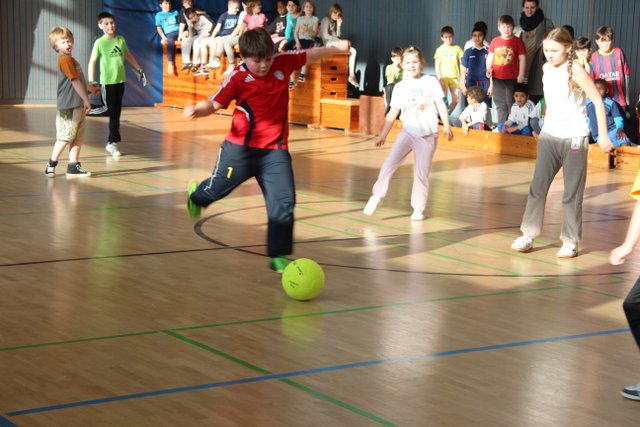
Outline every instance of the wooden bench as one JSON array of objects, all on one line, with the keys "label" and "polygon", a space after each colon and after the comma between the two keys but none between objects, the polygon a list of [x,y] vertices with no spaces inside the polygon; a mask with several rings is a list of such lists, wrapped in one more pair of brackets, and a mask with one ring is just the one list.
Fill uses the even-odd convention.
[{"label": "wooden bench", "polygon": [[[325,98],[347,98],[348,54],[344,53],[322,59],[306,66],[306,77],[304,82],[296,82],[296,87],[290,92],[289,111],[289,121],[293,123],[307,125],[311,127],[320,127],[320,99]],[[295,78],[298,75],[294,73]]]},{"label": "wooden bench", "polygon": [[[476,151],[508,155],[527,158],[537,158],[537,141],[533,137],[495,133],[487,131],[469,130],[469,134],[465,136],[460,128],[452,127],[454,137],[452,141],[448,141],[441,133],[438,142],[439,146],[444,146]],[[596,144],[590,144],[588,155],[588,165],[592,167],[609,169],[613,167],[630,170],[636,170],[640,156],[640,148],[630,147],[623,147],[616,149],[614,153],[603,153]],[[381,96],[362,96],[360,98],[360,107],[359,128],[360,132],[372,135],[379,135],[384,125],[384,103]],[[387,138],[388,141],[393,141],[402,127],[402,121],[396,120]]]},{"label": "wooden bench", "polygon": [[354,131],[358,131],[359,127],[359,100],[346,98],[320,98],[320,126],[324,128],[337,128],[349,132]]},{"label": "wooden bench", "polygon": [[[532,158],[537,158],[537,141],[532,137],[517,135],[502,134],[488,131],[470,130],[468,135],[464,135],[461,128],[453,128],[452,129],[454,138],[449,142],[442,134],[441,128],[437,145],[476,151],[508,155],[517,157]],[[640,159],[640,148],[623,147],[616,149],[614,153],[603,153],[596,144],[590,144],[588,154],[588,165],[592,167],[610,169],[614,167],[614,159],[618,150],[628,152],[633,149],[639,152],[635,155]],[[394,140],[402,126],[400,121],[396,120],[387,140]],[[624,158],[628,161],[630,155],[626,154]]]},{"label": "wooden bench", "polygon": [[625,147],[617,147],[614,152],[614,167],[617,169],[633,171],[637,171],[640,166],[640,147]]},{"label": "wooden bench", "polygon": [[[166,46],[163,46],[163,100],[160,106],[183,108],[188,103],[196,103],[212,95],[218,88],[224,79],[224,72],[228,67],[229,63],[226,55],[220,58],[221,64],[219,68],[213,69],[206,75],[196,76],[189,70],[179,71],[183,66],[181,55],[181,43],[177,41],[176,46],[175,69],[174,75],[166,74],[167,63]],[[227,114],[231,114],[236,105],[232,103],[226,110],[219,110],[220,113]]]},{"label": "wooden bench", "polygon": [[[305,74],[306,78],[304,82],[296,82],[296,87],[289,92],[289,122],[306,125],[313,127],[320,127],[320,99],[325,98],[347,98],[348,52],[317,61],[307,66]],[[166,74],[167,63],[166,52],[163,56],[163,100],[160,106],[183,108],[185,104],[189,102],[194,103],[206,98],[216,91],[225,78],[224,72],[228,67],[228,61],[225,54],[221,59],[221,66],[210,71],[208,75],[194,76],[192,72],[184,71],[179,71],[183,65],[180,52],[180,43],[177,43],[177,49],[175,67],[177,72],[172,75]],[[218,110],[223,114],[231,114],[235,107],[233,103],[225,110]],[[296,80],[299,74],[293,73]]]}]

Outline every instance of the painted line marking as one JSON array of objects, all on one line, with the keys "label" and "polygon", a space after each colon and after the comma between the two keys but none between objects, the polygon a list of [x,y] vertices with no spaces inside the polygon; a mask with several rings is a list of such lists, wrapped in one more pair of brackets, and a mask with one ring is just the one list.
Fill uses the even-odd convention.
[{"label": "painted line marking", "polygon": [[96,399],[9,412],[4,415],[12,417],[54,411],[71,408],[102,404],[135,399],[159,396],[199,390],[217,388],[274,380],[286,379],[315,374],[379,365],[436,358],[487,351],[506,349],[534,345],[568,341],[629,332],[629,328],[624,328],[572,335],[568,335],[509,343],[476,347],[432,353],[421,354],[391,358],[366,361],[284,373],[259,376],[227,381],[208,383],[192,386],[182,387]]}]

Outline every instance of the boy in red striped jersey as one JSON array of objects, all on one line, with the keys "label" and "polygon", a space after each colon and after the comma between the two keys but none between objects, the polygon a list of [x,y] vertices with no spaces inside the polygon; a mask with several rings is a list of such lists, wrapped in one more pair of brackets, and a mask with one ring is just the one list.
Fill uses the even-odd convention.
[{"label": "boy in red striped jersey", "polygon": [[330,46],[274,55],[274,43],[268,32],[260,27],[243,33],[239,40],[240,55],[243,61],[226,78],[216,93],[195,105],[187,105],[184,110],[184,117],[189,120],[210,115],[222,108],[226,108],[235,99],[236,107],[233,114],[231,128],[221,146],[216,164],[211,176],[199,184],[193,183],[189,186],[188,211],[193,218],[199,217],[201,209],[226,196],[248,179],[255,178],[260,186],[265,198],[268,220],[267,254],[271,258],[270,265],[272,270],[281,273],[288,263],[287,255],[292,254],[295,197],[294,178],[288,146],[288,124],[289,76],[306,64],[342,52],[349,52],[350,41],[342,40]]},{"label": "boy in red striped jersey", "polygon": [[597,29],[595,39],[598,46],[598,51],[594,52],[591,57],[591,69],[590,74],[593,80],[602,79],[608,83],[609,87],[608,93],[612,99],[622,107],[625,111],[629,111],[629,97],[628,90],[629,84],[630,69],[622,49],[613,47],[613,28],[606,26],[602,26]]}]

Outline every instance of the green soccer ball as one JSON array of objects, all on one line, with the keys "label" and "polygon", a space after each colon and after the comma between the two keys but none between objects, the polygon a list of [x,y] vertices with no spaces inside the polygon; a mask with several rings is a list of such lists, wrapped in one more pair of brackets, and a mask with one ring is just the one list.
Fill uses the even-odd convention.
[{"label": "green soccer ball", "polygon": [[282,274],[282,285],[284,290],[289,297],[295,300],[302,301],[306,301],[314,299],[320,294],[324,287],[325,278],[323,269],[314,261],[306,258],[302,258],[293,261],[288,264]]}]

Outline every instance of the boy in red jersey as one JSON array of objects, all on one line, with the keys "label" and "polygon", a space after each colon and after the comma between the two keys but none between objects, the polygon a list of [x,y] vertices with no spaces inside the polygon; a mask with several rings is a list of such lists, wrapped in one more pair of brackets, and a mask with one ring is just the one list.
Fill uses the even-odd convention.
[{"label": "boy in red jersey", "polygon": [[290,155],[288,151],[288,124],[289,76],[304,65],[327,56],[349,51],[350,44],[346,39],[331,46],[274,55],[274,43],[266,30],[259,28],[244,33],[239,40],[240,55],[243,61],[229,74],[215,94],[195,105],[185,106],[184,115],[187,120],[212,114],[221,108],[226,108],[233,99],[236,103],[231,128],[221,146],[218,158],[212,175],[197,186],[194,182],[189,188],[188,209],[192,217],[198,218],[201,209],[226,196],[239,185],[254,176],[264,193],[268,216],[268,233],[267,252],[271,259],[270,268],[281,274],[288,262],[286,256],[292,253],[295,197],[294,181]]},{"label": "boy in red jersey", "polygon": [[509,15],[502,15],[498,21],[498,29],[501,34],[491,41],[486,59],[486,74],[488,79],[492,79],[493,84],[489,91],[488,95],[493,97],[493,101],[498,114],[498,124],[507,121],[516,83],[523,83],[525,79],[526,51],[525,46],[521,39],[513,35],[514,23],[513,18]]},{"label": "boy in red jersey", "polygon": [[592,53],[590,65],[591,66],[590,74],[593,80],[602,79],[608,83],[609,87],[608,93],[614,101],[627,111],[629,104],[628,84],[630,73],[630,69],[622,49],[613,47],[613,30],[611,27],[603,26],[597,29],[595,41],[598,46],[598,50]]}]

